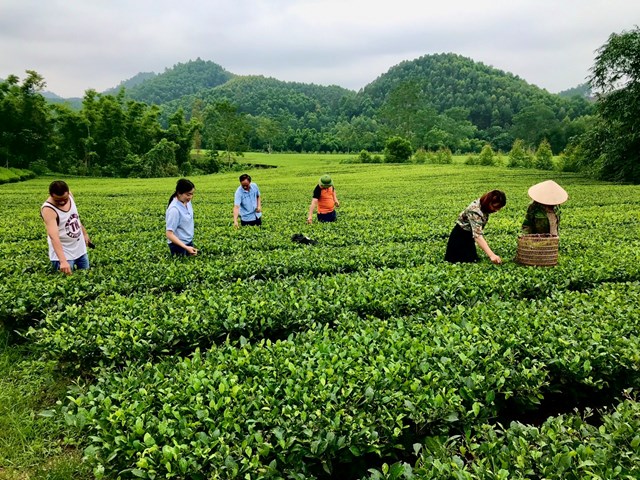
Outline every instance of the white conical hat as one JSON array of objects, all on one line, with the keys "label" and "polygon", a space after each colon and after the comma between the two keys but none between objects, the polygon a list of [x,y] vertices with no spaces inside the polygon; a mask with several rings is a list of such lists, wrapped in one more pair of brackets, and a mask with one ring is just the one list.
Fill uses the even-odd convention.
[{"label": "white conical hat", "polygon": [[566,202],[568,198],[568,194],[562,187],[552,180],[549,180],[536,184],[529,188],[528,195],[536,202],[546,205],[558,205]]}]

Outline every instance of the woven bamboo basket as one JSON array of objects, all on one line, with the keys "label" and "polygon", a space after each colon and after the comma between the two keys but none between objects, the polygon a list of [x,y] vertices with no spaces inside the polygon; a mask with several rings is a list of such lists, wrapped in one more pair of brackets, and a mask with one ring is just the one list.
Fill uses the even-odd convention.
[{"label": "woven bamboo basket", "polygon": [[548,234],[531,234],[518,237],[517,255],[516,260],[519,264],[534,266],[555,266],[558,262],[558,255],[559,237]]}]

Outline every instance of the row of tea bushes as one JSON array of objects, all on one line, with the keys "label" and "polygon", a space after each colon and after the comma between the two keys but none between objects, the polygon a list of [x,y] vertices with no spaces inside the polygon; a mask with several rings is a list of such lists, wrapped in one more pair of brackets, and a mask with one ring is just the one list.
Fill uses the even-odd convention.
[{"label": "row of tea bushes", "polygon": [[22,181],[30,179],[35,178],[35,173],[29,170],[24,169],[0,167],[0,184],[11,183]]},{"label": "row of tea bushes", "polygon": [[[231,478],[279,475],[312,475],[332,470],[335,462],[346,461],[368,454],[385,457],[405,448],[407,434],[424,431],[447,432],[452,424],[470,424],[496,414],[494,397],[517,396],[524,404],[537,400],[546,377],[533,361],[511,364],[501,345],[488,338],[480,338],[465,328],[452,328],[436,320],[426,326],[421,319],[391,320],[348,318],[335,330],[327,328],[306,332],[289,341],[247,343],[239,347],[224,345],[210,350],[204,357],[197,353],[191,358],[130,366],[121,371],[102,375],[99,382],[71,398],[63,411],[67,421],[84,429],[91,442],[86,452],[99,469],[114,475],[130,472],[137,476],[165,478],[174,475],[192,478]],[[470,402],[458,392],[466,385],[467,392],[480,401]],[[457,354],[460,344],[466,345],[464,358]],[[472,379],[467,376],[472,369],[477,372]]]},{"label": "row of tea bushes", "polygon": [[[409,205],[403,196],[394,194],[386,204],[363,204],[366,208],[352,208],[338,224],[305,226],[303,231],[319,240],[319,246],[310,247],[291,244],[290,237],[300,226],[288,224],[286,211],[278,212],[271,225],[261,229],[246,229],[236,232],[227,225],[217,225],[215,211],[223,207],[215,203],[201,205],[203,220],[199,229],[204,255],[184,262],[170,261],[162,236],[162,208],[150,215],[144,202],[160,202],[164,196],[136,191],[121,194],[107,189],[103,195],[93,194],[86,199],[95,207],[87,209],[87,220],[101,227],[93,237],[99,248],[90,253],[93,269],[87,274],[79,273],[70,278],[49,274],[44,229],[37,214],[38,202],[14,213],[10,223],[0,222],[13,233],[0,241],[0,251],[5,259],[0,264],[3,281],[0,285],[0,319],[12,330],[23,330],[57,311],[117,293],[127,296],[140,294],[184,290],[195,284],[218,289],[226,282],[282,279],[366,272],[371,269],[405,269],[429,265],[449,271],[442,258],[451,222],[448,202],[441,210],[431,206],[420,217],[415,205]],[[601,197],[597,206],[575,204],[563,217],[560,264],[543,283],[554,283],[556,288],[585,289],[600,282],[637,280],[640,262],[639,219],[632,214],[634,190],[620,187],[615,197]],[[502,213],[490,222],[489,230],[491,246],[508,262],[515,255],[515,236],[520,224]],[[530,270],[507,264],[502,269],[514,268],[514,276],[531,276]],[[573,194],[576,202],[587,202],[586,189]],[[522,292],[515,296],[544,294],[549,288],[545,286],[538,292]],[[480,276],[480,271],[493,271],[482,266],[469,268]],[[365,202],[367,196],[363,193],[353,198]],[[287,195],[281,191],[281,203],[286,204]],[[113,202],[125,200],[114,209]],[[504,281],[499,275],[494,283]]]},{"label": "row of tea bushes", "polygon": [[[638,382],[637,296],[640,266],[638,187],[599,184],[567,174],[555,179],[569,191],[572,199],[562,208],[560,266],[550,269],[523,268],[513,263],[516,239],[529,198],[525,194],[529,185],[545,179],[540,172],[519,172],[483,169],[422,166],[327,166],[337,183],[342,204],[336,224],[304,224],[319,163],[255,174],[265,196],[265,225],[260,229],[231,229],[231,194],[237,186],[236,174],[196,178],[196,235],[201,257],[169,260],[164,239],[164,209],[175,180],[72,179],[71,186],[97,248],[90,253],[93,270],[68,277],[49,274],[44,229],[38,211],[48,182],[41,180],[0,187],[0,197],[15,206],[11,216],[0,218],[0,227],[11,234],[0,238],[0,318],[9,329],[30,330],[29,345],[79,370],[88,385],[71,393],[57,414],[80,428],[72,442],[81,442],[98,475],[129,477],[317,477],[366,475],[367,468],[406,459],[427,435],[451,436],[510,416],[514,411],[531,412],[555,397],[568,409],[579,395],[609,396]],[[449,265],[441,260],[448,235],[459,211],[492,184],[506,191],[510,202],[487,226],[487,239],[506,264]],[[301,231],[320,242],[312,248],[291,243],[291,235]],[[300,179],[312,178],[308,189]]]},{"label": "row of tea bushes", "polygon": [[180,477],[237,478],[248,474],[252,478],[314,478],[366,457],[389,458],[403,456],[426,436],[445,435],[477,426],[504,413],[505,407],[516,404],[521,411],[533,410],[548,392],[583,388],[598,389],[639,387],[640,315],[635,307],[640,299],[640,283],[604,285],[590,292],[564,292],[543,300],[508,302],[495,298],[472,307],[459,306],[447,313],[383,319],[345,314],[333,328],[316,328],[280,341],[225,343],[201,355],[198,351],[189,359],[167,359],[158,363],[131,363],[124,368],[102,373],[99,382],[73,394],[62,410],[66,421],[84,429],[91,442],[86,452],[99,472],[153,478]]},{"label": "row of tea bushes", "polygon": [[[28,263],[18,259],[7,261],[4,265],[7,276],[6,280],[0,287],[0,319],[22,329],[42,317],[42,313],[55,311],[66,305],[81,305],[94,299],[117,293],[130,296],[161,291],[179,291],[193,287],[219,289],[223,281],[233,285],[239,278],[250,283],[255,280],[285,279],[289,277],[314,277],[364,271],[373,269],[405,268],[422,264],[425,258],[434,258],[430,244],[384,244],[374,247],[354,245],[334,248],[330,256],[325,250],[288,243],[285,248],[268,252],[252,250],[240,250],[233,256],[206,252],[196,259],[170,259],[165,245],[161,244],[139,249],[132,243],[119,246],[120,250],[98,256],[91,252],[92,271],[78,272],[69,278],[50,274],[48,262],[39,261]],[[21,271],[23,276],[14,275],[15,271]]]},{"label": "row of tea bushes", "polygon": [[[153,276],[147,278],[145,290],[139,291],[134,278],[120,283],[115,279],[91,287],[96,299],[76,299],[73,294],[83,297],[82,286],[88,282],[86,277],[68,284],[79,288],[60,296],[56,290],[49,294],[46,286],[39,296],[29,297],[35,302],[66,300],[48,313],[41,323],[30,331],[49,355],[80,363],[78,367],[90,366],[97,360],[143,360],[165,354],[188,353],[198,346],[204,348],[228,338],[282,338],[318,323],[331,325],[342,315],[353,313],[362,317],[373,316],[384,318],[422,313],[473,305],[493,297],[507,301],[514,299],[542,299],[569,289],[581,290],[595,286],[609,279],[610,270],[586,265],[569,273],[566,269],[524,269],[514,265],[493,269],[489,274],[484,268],[426,264],[410,269],[384,269],[320,276],[293,276],[272,280],[239,280],[232,282],[224,278],[224,272],[194,263],[175,262],[172,277],[163,279]],[[626,265],[626,273],[615,267],[616,278],[640,279],[640,263]],[[203,275],[202,281],[184,284],[184,265],[194,276]],[[135,294],[123,295],[121,289],[134,289]],[[14,300],[11,307],[29,310]],[[217,273],[217,278],[209,278],[205,272]]]},{"label": "row of tea bushes", "polygon": [[446,480],[454,478],[462,480],[523,478],[542,478],[551,480],[582,479],[621,479],[630,480],[640,478],[640,404],[633,398],[620,403],[612,412],[607,411],[597,419],[592,418],[593,412],[587,410],[583,415],[575,414],[551,417],[538,427],[525,425],[514,422],[506,428],[487,425],[475,429],[472,435],[449,437],[434,437],[414,447],[419,456],[415,464],[399,462],[390,465],[385,464],[379,469],[372,469],[368,480]]}]

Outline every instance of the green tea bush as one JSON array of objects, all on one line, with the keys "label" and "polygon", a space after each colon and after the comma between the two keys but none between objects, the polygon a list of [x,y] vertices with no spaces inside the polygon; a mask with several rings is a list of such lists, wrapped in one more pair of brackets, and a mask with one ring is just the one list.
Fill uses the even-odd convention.
[{"label": "green tea bush", "polygon": [[0,167],[0,184],[17,182],[27,180],[35,177],[35,173],[29,170],[20,169],[16,168],[8,168]]},{"label": "green tea bush", "polygon": [[626,400],[601,416],[600,426],[595,426],[591,421],[592,411],[582,414],[563,415],[549,419],[538,427],[514,423],[505,428],[490,426],[481,427],[471,436],[451,438],[431,438],[423,444],[415,444],[415,450],[420,454],[414,467],[407,463],[385,464],[381,470],[373,469],[370,476],[371,480],[392,479],[397,480],[418,478],[422,479],[529,478],[567,479],[596,478],[637,478],[640,474],[640,457],[638,453],[640,438],[637,433],[640,426],[640,404],[634,399]]},{"label": "green tea bush", "polygon": [[[13,205],[12,215],[0,218],[4,235],[0,241],[0,319],[6,329],[36,355],[77,381],[51,416],[66,422],[75,445],[81,443],[96,476],[131,478],[296,478],[363,477],[386,461],[389,466],[378,475],[428,468],[418,458],[432,437],[458,449],[435,459],[449,468],[459,455],[461,479],[481,452],[465,457],[461,437],[479,439],[490,424],[515,412],[534,415],[554,397],[568,409],[591,395],[611,404],[624,388],[638,388],[640,247],[637,186],[597,183],[574,174],[557,172],[554,177],[570,194],[560,225],[559,264],[552,268],[524,267],[513,262],[530,186],[546,178],[542,171],[493,167],[470,166],[423,164],[340,164],[348,155],[299,156],[246,154],[247,163],[278,165],[277,169],[249,171],[263,193],[263,227],[232,229],[232,197],[238,183],[236,172],[194,177],[197,257],[170,258],[166,244],[164,218],[167,200],[175,185],[175,179],[68,179],[83,221],[97,247],[89,253],[92,269],[67,276],[50,273],[44,226],[38,214],[50,180],[40,179],[0,186],[0,200]],[[483,255],[477,264],[453,265],[443,261],[448,236],[460,211],[489,188],[506,191],[509,204],[491,217],[484,235],[504,264],[494,266]],[[341,204],[334,224],[305,223],[313,188],[324,171],[332,175]],[[535,463],[535,449],[513,449],[523,465]],[[317,245],[301,245],[290,241],[296,232],[310,236]],[[615,471],[617,459],[604,455],[600,472]],[[556,437],[555,449],[563,446],[570,429]],[[552,465],[539,475],[552,476]]]}]

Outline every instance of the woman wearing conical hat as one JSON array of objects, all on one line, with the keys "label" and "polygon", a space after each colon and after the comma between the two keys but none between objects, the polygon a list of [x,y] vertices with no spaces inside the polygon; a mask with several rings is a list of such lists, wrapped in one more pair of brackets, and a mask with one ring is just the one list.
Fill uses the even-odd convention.
[{"label": "woman wearing conical hat", "polygon": [[525,234],[550,234],[554,236],[558,236],[559,212],[558,206],[568,200],[568,194],[562,187],[552,180],[548,180],[532,186],[528,189],[528,194],[533,201],[528,207],[525,219],[522,225],[522,232]]}]

